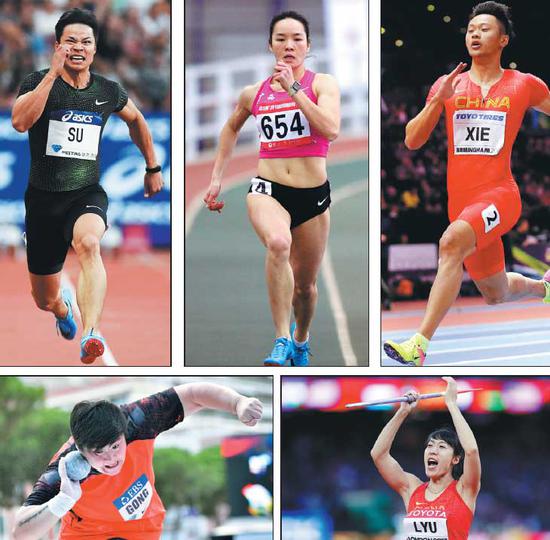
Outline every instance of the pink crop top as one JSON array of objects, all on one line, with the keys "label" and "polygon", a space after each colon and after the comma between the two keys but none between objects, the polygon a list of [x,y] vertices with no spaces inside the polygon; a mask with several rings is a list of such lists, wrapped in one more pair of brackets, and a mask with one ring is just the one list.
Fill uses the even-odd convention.
[{"label": "pink crop top", "polygon": [[[329,140],[311,128],[308,120],[295,102],[286,91],[275,92],[270,88],[271,76],[262,83],[254,100],[252,107],[252,113],[255,117],[260,139],[259,159],[302,157],[326,157],[329,145]],[[312,88],[315,73],[306,70],[301,80],[302,89],[313,103],[318,103]]]}]

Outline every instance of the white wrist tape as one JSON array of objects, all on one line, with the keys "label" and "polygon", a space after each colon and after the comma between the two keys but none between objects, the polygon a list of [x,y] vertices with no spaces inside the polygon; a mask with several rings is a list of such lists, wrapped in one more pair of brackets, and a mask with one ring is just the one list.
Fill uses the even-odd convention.
[{"label": "white wrist tape", "polygon": [[77,501],[68,495],[62,492],[60,492],[54,497],[48,501],[47,505],[49,509],[56,517],[61,518],[70,511]]}]

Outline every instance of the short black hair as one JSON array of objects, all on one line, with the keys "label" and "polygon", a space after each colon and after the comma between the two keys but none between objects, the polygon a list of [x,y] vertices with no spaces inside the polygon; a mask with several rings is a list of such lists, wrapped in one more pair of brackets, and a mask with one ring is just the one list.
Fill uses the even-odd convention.
[{"label": "short black hair", "polygon": [[487,1],[478,4],[474,7],[469,17],[469,21],[475,17],[482,14],[486,14],[494,16],[501,24],[504,32],[511,39],[515,36],[512,19],[511,18],[511,8],[504,4],[493,1]]},{"label": "short black hair", "polygon": [[70,418],[70,427],[71,433],[76,444],[80,449],[89,450],[97,450],[114,443],[123,434],[126,438],[128,422],[126,417],[120,407],[113,403],[105,400],[95,402],[85,401],[77,403],[72,410]]},{"label": "short black hair", "polygon": [[447,427],[438,429],[429,434],[425,442],[425,449],[431,440],[440,440],[446,442],[453,450],[454,456],[458,456],[460,460],[457,464],[453,466],[452,475],[455,480],[459,479],[463,472],[463,468],[464,450],[459,440],[456,432],[454,429]]},{"label": "short black hair", "polygon": [[97,44],[98,32],[98,22],[96,16],[91,11],[78,8],[74,8],[67,11],[62,14],[55,27],[56,41],[59,43],[64,29],[67,25],[74,24],[83,24],[91,27],[93,32],[95,40]]},{"label": "short black hair", "polygon": [[270,23],[269,36],[269,43],[273,42],[272,41],[272,37],[275,24],[280,21],[289,18],[296,20],[303,24],[306,36],[308,43],[310,42],[309,33],[309,24],[307,20],[304,16],[299,13],[295,11],[284,11],[273,17]]}]

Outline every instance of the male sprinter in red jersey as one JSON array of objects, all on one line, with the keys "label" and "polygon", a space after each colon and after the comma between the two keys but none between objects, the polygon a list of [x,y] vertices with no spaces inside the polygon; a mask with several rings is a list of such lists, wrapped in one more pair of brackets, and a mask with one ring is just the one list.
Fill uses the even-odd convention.
[{"label": "male sprinter in red jersey", "polygon": [[391,446],[400,427],[417,404],[418,393],[414,391],[407,393],[412,399],[412,403],[402,403],[396,413],[381,432],[371,451],[371,455],[378,470],[383,478],[403,499],[407,512],[404,522],[404,538],[422,540],[467,540],[474,514],[477,497],[480,491],[481,465],[476,439],[457,405],[457,384],[452,377],[442,377],[447,383],[445,402],[452,419],[456,432],[449,428],[438,429],[427,437],[424,450],[424,466],[428,482],[423,482],[415,475],[405,472],[400,465],[390,454]]},{"label": "male sprinter in red jersey", "polygon": [[[72,436],[56,454],[47,468],[35,484],[32,492],[18,512],[13,533],[15,539],[33,540],[41,538],[61,520],[60,539],[117,540],[158,540],[161,536],[165,510],[154,484],[153,457],[155,437],[174,426],[188,416],[204,408],[217,409],[236,415],[241,422],[249,426],[257,425],[262,416],[262,405],[259,400],[241,395],[229,388],[212,383],[191,383],[184,384],[120,407],[108,401],[91,402],[83,401],[74,406],[70,420]],[[64,456],[75,449],[79,450],[92,467],[89,476],[81,481],[70,480],[67,475]]]},{"label": "male sprinter in red jersey", "polygon": [[441,114],[445,110],[448,145],[448,209],[451,223],[440,240],[438,271],[431,290],[425,314],[418,333],[405,342],[397,343],[388,340],[383,346],[387,355],[405,365],[422,366],[430,340],[459,293],[464,265],[488,304],[508,302],[527,297],[537,297],[550,304],[550,271],[540,280],[533,280],[516,273],[506,272],[501,237],[513,228],[520,215],[521,203],[519,191],[511,172],[510,163],[512,148],[526,110],[531,107],[550,115],[550,93],[545,83],[533,75],[501,68],[501,54],[514,34],[508,6],[491,1],[476,5],[471,13],[466,35],[466,45],[472,60],[471,70],[463,73],[466,64],[460,63],[450,74],[440,77],[430,90],[425,108],[407,124],[405,144],[410,149],[418,149],[426,143]]}]

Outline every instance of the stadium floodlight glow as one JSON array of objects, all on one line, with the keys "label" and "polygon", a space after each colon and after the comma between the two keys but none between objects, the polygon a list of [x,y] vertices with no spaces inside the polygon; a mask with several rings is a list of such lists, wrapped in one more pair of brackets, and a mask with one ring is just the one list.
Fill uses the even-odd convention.
[{"label": "stadium floodlight glow", "polygon": [[384,27],[381,27],[381,34],[385,34],[386,30]]},{"label": "stadium floodlight glow", "polygon": [[443,18],[443,20],[446,24],[447,23],[451,22],[451,17],[447,15],[446,14]]},{"label": "stadium floodlight glow", "polygon": [[430,12],[434,12],[436,8],[434,4],[428,4],[427,7],[427,11]]},{"label": "stadium floodlight glow", "polygon": [[510,68],[513,69],[517,69],[517,67],[518,67],[516,62],[510,62],[509,65]]},{"label": "stadium floodlight glow", "polygon": [[402,47],[404,44],[403,40],[399,39],[398,38],[395,42],[395,46],[398,47]]}]

